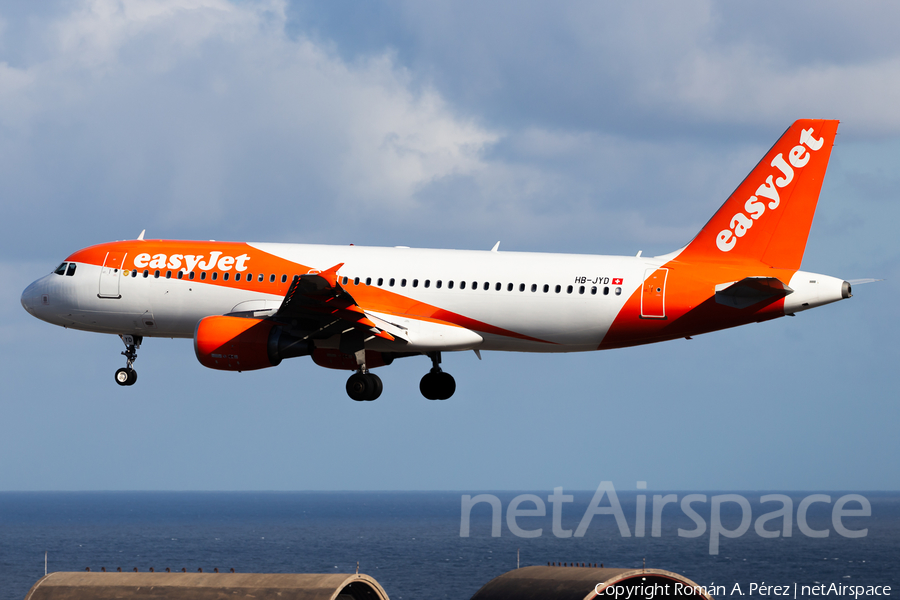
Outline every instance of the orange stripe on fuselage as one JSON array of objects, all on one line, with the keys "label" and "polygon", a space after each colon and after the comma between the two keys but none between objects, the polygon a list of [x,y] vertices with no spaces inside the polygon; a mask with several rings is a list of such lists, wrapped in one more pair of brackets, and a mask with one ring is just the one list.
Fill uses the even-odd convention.
[{"label": "orange stripe on fuselage", "polygon": [[783,316],[784,299],[759,303],[742,309],[738,309],[717,303],[715,297],[716,285],[737,281],[749,276],[775,277],[787,283],[796,271],[792,269],[772,269],[754,262],[737,265],[690,264],[680,262],[676,259],[667,263],[661,267],[669,270],[666,283],[665,302],[666,319],[641,318],[641,297],[643,286],[637,288],[620,311],[598,349],[610,349],[663,341],[715,331],[754,322],[764,321]]},{"label": "orange stripe on fuselage", "polygon": [[[131,240],[95,245],[78,251],[67,257],[69,261],[102,266],[109,253],[127,253],[123,269],[139,271],[140,278],[146,269],[152,277],[158,269],[162,278],[170,269],[174,279],[178,271],[185,270],[184,280],[193,284],[219,286],[282,296],[287,293],[294,275],[306,274],[313,270],[328,269],[331,265],[310,266],[284,259],[241,242],[212,242],[169,240]],[[405,296],[376,286],[352,283],[355,275],[341,272],[340,277],[348,276],[348,284],[342,285],[365,310],[461,327],[484,333],[549,344],[553,343],[485,323]],[[194,280],[188,280],[187,256],[192,257],[193,271],[197,274]],[[245,255],[249,258],[240,261],[241,272],[236,261],[221,262],[223,258],[235,259]],[[136,257],[150,255],[150,261],[135,262]],[[216,264],[209,264],[212,253],[218,253]],[[207,272],[206,279],[200,280],[200,272]],[[234,275],[239,273],[242,278],[235,282]],[[270,281],[271,274],[275,274],[275,282]],[[179,262],[180,267],[168,267]],[[223,277],[225,273],[229,274],[227,282]],[[282,282],[282,275],[286,275],[286,281]],[[252,281],[245,277],[252,274]],[[260,273],[264,281],[258,281]],[[217,279],[211,279],[214,272]],[[165,266],[159,266],[165,260]]]}]

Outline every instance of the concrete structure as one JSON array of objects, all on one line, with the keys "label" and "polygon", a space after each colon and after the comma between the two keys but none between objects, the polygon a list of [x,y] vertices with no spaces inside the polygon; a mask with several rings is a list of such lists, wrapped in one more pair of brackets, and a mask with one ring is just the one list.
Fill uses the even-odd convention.
[{"label": "concrete structure", "polygon": [[[470,600],[589,600],[597,598],[616,598],[613,591],[606,593],[606,589],[615,586],[633,590],[631,599],[654,597],[688,596],[712,600],[711,596],[691,580],[675,573],[658,569],[627,569],[559,566],[533,566],[510,571],[490,581],[477,592]],[[619,599],[627,597],[629,592],[620,590]],[[643,593],[639,586],[644,586]]]},{"label": "concrete structure", "polygon": [[24,600],[221,600],[226,598],[230,600],[388,600],[388,595],[374,579],[364,574],[280,574],[202,573],[57,572],[46,575],[31,588]]}]

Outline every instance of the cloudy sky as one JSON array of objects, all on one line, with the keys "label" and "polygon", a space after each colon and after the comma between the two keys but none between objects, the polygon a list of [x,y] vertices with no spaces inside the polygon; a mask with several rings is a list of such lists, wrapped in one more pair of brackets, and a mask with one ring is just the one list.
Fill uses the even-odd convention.
[{"label": "cloudy sky", "polygon": [[[73,0],[39,3],[22,0],[0,4],[0,265],[5,280],[0,290],[0,490],[346,490],[594,489],[602,479],[631,490],[639,479],[655,490],[900,490],[897,341],[900,336],[898,245],[900,166],[900,7],[889,3],[566,2],[310,2],[198,0]],[[344,394],[345,375],[296,358],[268,371],[239,374],[208,371],[196,362],[190,341],[146,340],[136,365],[141,378],[135,388],[118,388],[111,375],[123,362],[119,338],[60,329],[31,318],[18,303],[22,289],[78,248],[119,238],[147,237],[490,249],[607,254],[663,254],[687,243],[791,122],[804,117],[842,120],[805,258],[804,269],[849,279],[881,277],[887,281],[858,287],[854,299],[787,319],[650,347],[567,356],[454,353],[443,364],[457,378],[458,393],[447,402],[428,402],[417,391],[429,360],[411,358],[380,371],[386,391],[376,403],[354,403]]]}]

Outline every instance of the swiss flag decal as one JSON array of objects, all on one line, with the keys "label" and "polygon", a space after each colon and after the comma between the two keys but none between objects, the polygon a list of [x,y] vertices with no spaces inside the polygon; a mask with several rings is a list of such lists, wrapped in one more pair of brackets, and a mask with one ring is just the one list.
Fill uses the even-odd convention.
[{"label": "swiss flag decal", "polygon": [[622,285],[623,283],[623,279],[621,278],[613,278],[612,280],[612,284],[615,285]]}]

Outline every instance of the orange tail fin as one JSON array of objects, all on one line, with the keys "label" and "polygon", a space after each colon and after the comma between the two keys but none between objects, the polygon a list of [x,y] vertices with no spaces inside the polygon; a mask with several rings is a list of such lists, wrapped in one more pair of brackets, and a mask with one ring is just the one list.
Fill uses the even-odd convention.
[{"label": "orange tail fin", "polygon": [[781,137],[686,248],[677,256],[679,261],[710,260],[721,262],[760,262],[772,267],[794,269],[800,267],[810,228],[838,126],[839,120],[797,120]]}]

